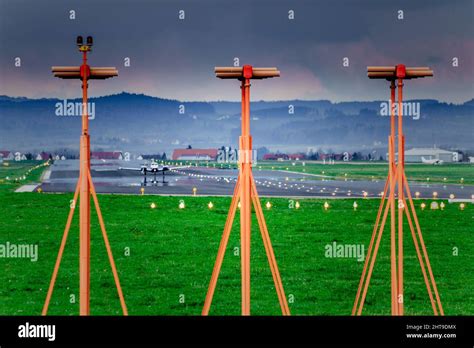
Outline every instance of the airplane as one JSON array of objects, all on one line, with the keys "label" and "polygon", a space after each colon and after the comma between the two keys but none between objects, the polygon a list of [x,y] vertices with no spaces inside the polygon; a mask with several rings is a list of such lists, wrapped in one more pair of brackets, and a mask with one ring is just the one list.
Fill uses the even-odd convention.
[{"label": "airplane", "polygon": [[422,161],[422,163],[428,164],[439,165],[443,163],[445,161],[438,159],[426,159],[423,157],[421,157]]},{"label": "airplane", "polygon": [[163,183],[165,183],[165,172],[168,171],[180,168],[187,168],[183,166],[175,167],[171,167],[167,165],[161,165],[156,162],[157,161],[152,161],[149,166],[147,164],[143,164],[139,167],[141,168],[120,167],[117,169],[121,170],[136,171],[140,171],[144,176],[144,182],[146,185],[147,179],[147,173],[151,173],[154,174],[154,178],[151,183],[157,183],[156,177],[157,173],[161,172],[162,173]]}]

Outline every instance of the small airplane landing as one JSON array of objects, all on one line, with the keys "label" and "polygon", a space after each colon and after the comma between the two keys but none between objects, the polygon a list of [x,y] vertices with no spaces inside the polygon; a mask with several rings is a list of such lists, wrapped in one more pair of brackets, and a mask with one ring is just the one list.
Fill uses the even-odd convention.
[{"label": "small airplane landing", "polygon": [[165,172],[175,169],[182,168],[186,167],[171,167],[167,165],[159,165],[156,161],[152,161],[149,165],[147,164],[141,164],[140,168],[132,167],[119,167],[118,170],[135,171],[140,172],[144,177],[144,181],[143,183],[146,187],[147,181],[147,173],[151,173],[153,176],[152,184],[158,183],[157,178],[156,180],[157,173],[162,173],[162,183],[166,183],[165,180]]}]

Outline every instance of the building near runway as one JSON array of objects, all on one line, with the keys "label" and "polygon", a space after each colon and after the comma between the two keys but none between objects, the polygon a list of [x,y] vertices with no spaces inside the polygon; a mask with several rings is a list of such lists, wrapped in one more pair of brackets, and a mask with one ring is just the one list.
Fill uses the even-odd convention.
[{"label": "building near runway", "polygon": [[217,149],[197,149],[176,149],[173,151],[172,160],[209,160],[214,161],[217,159],[218,151]]},{"label": "building near runway", "polygon": [[[426,160],[440,160],[447,163],[452,162],[457,162],[462,161],[462,154],[455,151],[449,151],[438,148],[413,148],[405,151],[405,162],[418,163],[422,163],[422,157]],[[398,158],[398,153],[396,153],[394,157]]]},{"label": "building near runway", "polygon": [[273,160],[280,161],[293,160],[297,161],[302,160],[304,160],[308,157],[303,153],[288,154],[282,153],[268,153],[264,155],[263,156],[263,160]]}]

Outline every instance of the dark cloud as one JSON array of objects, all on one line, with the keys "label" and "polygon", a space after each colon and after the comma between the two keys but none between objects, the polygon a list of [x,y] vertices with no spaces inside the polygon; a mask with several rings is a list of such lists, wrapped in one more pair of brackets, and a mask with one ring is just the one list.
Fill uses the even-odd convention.
[{"label": "dark cloud", "polygon": [[[263,0],[246,1],[214,0],[165,1],[135,0],[68,1],[60,0],[0,0],[0,94],[36,97],[78,95],[75,82],[54,80],[50,73],[50,65],[77,65],[80,58],[74,47],[75,36],[79,34],[95,36],[95,45],[91,60],[92,65],[116,65],[120,71],[120,78],[93,84],[91,95],[110,94],[124,90],[177,99],[197,100],[238,99],[239,95],[234,83],[215,79],[212,68],[216,65],[231,65],[234,57],[239,57],[241,62],[262,66],[279,66],[283,77],[267,82],[257,82],[260,87],[254,89],[254,98],[282,99],[299,98],[342,100],[381,99],[382,81],[369,81],[364,73],[367,65],[404,63],[408,65],[431,65],[435,70],[435,79],[415,82],[418,86],[408,91],[415,98],[436,98],[448,101],[460,102],[474,97],[472,88],[474,39],[473,24],[473,1],[458,1],[420,0],[416,1],[340,0],[325,1]],[[454,69],[450,63],[453,57],[459,57],[460,66]],[[14,57],[22,58],[22,68],[14,68]],[[124,57],[131,57],[131,68],[123,67]],[[186,20],[178,21],[178,12],[185,9]],[[342,57],[350,58],[350,67],[342,67]],[[67,13],[72,9],[76,11],[76,20],[70,20]],[[288,20],[288,10],[295,10],[295,21]],[[397,20],[397,10],[403,10],[405,19]]]}]

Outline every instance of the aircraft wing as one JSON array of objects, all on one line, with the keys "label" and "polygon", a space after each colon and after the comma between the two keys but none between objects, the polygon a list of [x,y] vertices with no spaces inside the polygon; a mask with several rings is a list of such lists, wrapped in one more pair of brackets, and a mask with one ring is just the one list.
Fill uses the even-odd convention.
[{"label": "aircraft wing", "polygon": [[[188,168],[191,166],[179,166],[175,167],[166,167],[167,169],[165,170],[169,170],[182,169]],[[161,171],[164,169],[159,170]]]},{"label": "aircraft wing", "polygon": [[[120,167],[117,169],[122,170],[138,171],[142,171],[142,168],[138,168],[124,167]],[[150,168],[147,168],[147,172],[149,169]]]}]

